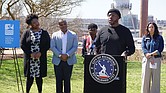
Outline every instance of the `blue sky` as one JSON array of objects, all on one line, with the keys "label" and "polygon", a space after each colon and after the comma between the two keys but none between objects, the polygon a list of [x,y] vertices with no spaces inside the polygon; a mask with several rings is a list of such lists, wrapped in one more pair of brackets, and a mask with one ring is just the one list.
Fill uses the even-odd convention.
[{"label": "blue sky", "polygon": [[[71,14],[66,16],[67,17],[71,17],[71,18],[75,17],[86,18],[106,18],[104,19],[108,18],[106,16],[107,11],[111,8],[111,3],[113,3],[113,0],[86,0],[80,5],[82,6],[79,6],[73,9],[72,13]],[[165,12],[166,6],[166,0],[149,0],[149,15],[153,15],[155,20],[157,18],[159,20],[166,20],[166,10]],[[142,0],[129,0],[132,5],[132,11],[131,9],[132,14],[138,14],[138,18],[140,19],[140,1]]]}]

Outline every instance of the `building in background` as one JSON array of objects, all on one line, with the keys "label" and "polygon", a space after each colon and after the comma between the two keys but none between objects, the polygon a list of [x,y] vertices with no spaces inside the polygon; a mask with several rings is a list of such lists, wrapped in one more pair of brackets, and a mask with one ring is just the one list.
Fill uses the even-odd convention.
[{"label": "building in background", "polygon": [[[128,15],[122,17],[122,24],[129,28],[130,29],[138,29],[139,24],[138,23],[138,15],[135,15],[131,14],[133,15],[128,14]],[[133,23],[132,21],[133,19]]]}]

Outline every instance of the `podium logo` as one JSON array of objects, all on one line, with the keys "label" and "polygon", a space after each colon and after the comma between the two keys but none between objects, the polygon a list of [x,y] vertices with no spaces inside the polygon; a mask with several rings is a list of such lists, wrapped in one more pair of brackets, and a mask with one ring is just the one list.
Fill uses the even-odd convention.
[{"label": "podium logo", "polygon": [[89,65],[89,71],[91,76],[95,81],[99,83],[106,84],[111,82],[115,79],[116,79],[119,72],[119,67],[117,62],[111,55],[105,54],[98,54],[100,55],[96,55],[91,61]]}]

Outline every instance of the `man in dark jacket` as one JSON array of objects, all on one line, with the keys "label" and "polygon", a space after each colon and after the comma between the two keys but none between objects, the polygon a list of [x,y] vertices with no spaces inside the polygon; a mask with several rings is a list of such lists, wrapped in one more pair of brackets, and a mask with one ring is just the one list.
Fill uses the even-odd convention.
[{"label": "man in dark jacket", "polygon": [[120,11],[116,9],[110,9],[107,14],[109,25],[102,28],[98,33],[96,39],[96,49],[98,54],[103,53],[112,55],[116,55],[127,56],[132,55],[135,51],[135,47],[133,38],[131,33],[129,29],[124,26],[120,24],[119,25],[119,20],[121,17]]},{"label": "man in dark jacket", "polygon": [[[116,9],[110,9],[107,14],[109,25],[106,26],[101,29],[98,33],[96,39],[96,49],[98,54],[108,54],[114,56],[124,56],[124,58],[131,55],[135,52],[135,47],[133,38],[131,33],[129,29],[124,26],[120,24],[119,25],[119,20],[121,17],[120,11]],[[126,93],[126,68],[127,64],[122,62],[119,62],[118,64],[120,68],[120,71],[119,76],[120,76],[118,81],[117,82],[122,85],[123,89],[118,91],[122,91],[117,93]],[[122,66],[125,68],[121,68]],[[125,92],[122,92],[123,91]]]}]

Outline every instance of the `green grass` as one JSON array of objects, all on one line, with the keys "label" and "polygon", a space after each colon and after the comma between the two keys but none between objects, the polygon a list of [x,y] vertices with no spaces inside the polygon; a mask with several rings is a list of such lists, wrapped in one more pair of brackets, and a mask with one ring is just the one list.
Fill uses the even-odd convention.
[{"label": "green grass", "polygon": [[[4,60],[1,68],[0,69],[0,93],[19,93],[18,89],[17,88],[16,78],[16,74],[13,60]],[[141,87],[141,62],[128,62],[127,69],[127,93],[140,93]],[[83,83],[84,77],[83,79],[84,73],[83,58],[79,55],[77,55],[77,57],[78,63],[74,65],[74,67],[71,80],[72,89],[71,93],[83,93]],[[55,93],[55,77],[53,68],[53,64],[51,62],[51,54],[49,54],[48,59],[48,76],[43,79],[43,93]],[[162,64],[161,73],[161,93],[166,93],[166,64]],[[19,64],[21,72],[22,79],[24,88],[24,93],[25,91],[25,85],[26,79],[23,75],[23,59],[19,59]],[[31,91],[30,93],[37,93],[37,87],[35,81],[32,86]],[[21,87],[20,88],[21,90]]]}]

